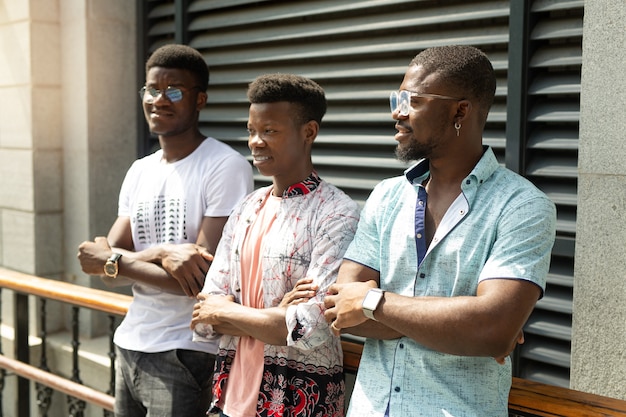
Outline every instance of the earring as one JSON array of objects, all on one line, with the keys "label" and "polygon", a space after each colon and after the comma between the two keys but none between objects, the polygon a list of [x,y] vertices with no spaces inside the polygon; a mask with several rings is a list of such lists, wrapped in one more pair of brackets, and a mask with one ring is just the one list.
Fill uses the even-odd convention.
[{"label": "earring", "polygon": [[458,138],[460,135],[461,124],[457,122],[455,122],[454,127],[456,130],[456,134]]}]

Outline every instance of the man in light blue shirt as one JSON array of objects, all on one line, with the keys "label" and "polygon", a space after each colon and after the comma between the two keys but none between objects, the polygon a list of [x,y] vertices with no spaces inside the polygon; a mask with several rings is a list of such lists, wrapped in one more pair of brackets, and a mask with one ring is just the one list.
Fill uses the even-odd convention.
[{"label": "man in light blue shirt", "polygon": [[391,94],[392,115],[396,122],[397,157],[402,160],[421,160],[401,177],[385,180],[376,187],[366,202],[355,237],[345,256],[337,282],[326,297],[326,318],[335,330],[367,337],[349,410],[349,417],[380,416],[400,417],[415,416],[507,416],[511,374],[510,352],[518,341],[523,341],[522,328],[544,290],[555,233],[555,206],[545,195],[524,178],[500,166],[491,149],[482,145],[482,134],[495,92],[495,77],[492,65],[484,53],[470,46],[447,46],[427,49],[416,56],[409,66],[399,91]]}]

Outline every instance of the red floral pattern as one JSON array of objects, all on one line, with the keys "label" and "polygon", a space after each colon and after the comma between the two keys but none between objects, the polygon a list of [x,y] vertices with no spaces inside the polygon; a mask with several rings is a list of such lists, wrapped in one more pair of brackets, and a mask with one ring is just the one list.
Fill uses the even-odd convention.
[{"label": "red floral pattern", "polygon": [[[256,417],[344,417],[344,403],[345,385],[341,366],[334,369],[311,366],[282,358],[272,358],[266,357],[263,376],[259,393]],[[218,402],[228,382],[228,374],[236,351],[226,351],[222,349],[218,355],[214,380],[214,397]],[[218,407],[213,407],[212,412],[218,411]]]}]

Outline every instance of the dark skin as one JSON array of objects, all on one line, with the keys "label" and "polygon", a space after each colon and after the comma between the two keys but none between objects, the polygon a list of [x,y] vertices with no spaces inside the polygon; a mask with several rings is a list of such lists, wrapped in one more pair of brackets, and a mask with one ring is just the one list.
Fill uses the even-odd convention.
[{"label": "dark skin", "polygon": [[[86,241],[80,244],[78,258],[85,273],[92,275],[99,275],[108,286],[115,287],[140,282],[173,294],[195,297],[203,288],[204,280],[227,217],[203,217],[196,243],[176,244],[161,244],[139,252],[135,251],[132,239],[130,218],[121,216],[117,218],[106,237],[98,237],[93,241]],[[152,133],[157,134],[162,151],[164,163],[172,163],[184,158],[193,152],[205,139],[198,127],[198,117],[200,110],[206,105],[207,93],[194,88],[198,84],[191,72],[181,69],[152,67],[146,75],[146,85],[163,91],[169,86],[179,87],[183,92],[183,100],[173,103],[162,93],[150,104],[143,102],[144,115]],[[119,276],[113,279],[103,275],[104,264],[113,252],[122,253],[119,263]]]},{"label": "dark skin", "polygon": [[[501,278],[481,281],[475,296],[446,297],[409,297],[386,292],[375,313],[377,321],[369,320],[363,315],[362,302],[368,290],[379,286],[380,278],[379,272],[346,259],[341,266],[336,284],[331,286],[325,300],[327,322],[332,322],[337,334],[343,329],[348,333],[379,339],[392,339],[406,336],[431,349],[452,355],[493,357],[502,363],[518,343],[523,341],[522,328],[540,295],[541,289],[531,282]],[[408,116],[401,116],[397,111],[392,115],[396,121],[398,152],[412,155],[412,159],[430,158],[430,176],[425,185],[428,196],[426,215],[426,240],[430,243],[446,211],[461,192],[461,182],[471,171],[482,156],[482,134],[485,119],[470,100],[438,100],[433,98],[415,97]],[[420,66],[411,65],[399,89],[443,95],[455,96],[455,91],[448,90],[437,73],[429,73]],[[455,123],[462,125],[458,136],[454,127]]]}]

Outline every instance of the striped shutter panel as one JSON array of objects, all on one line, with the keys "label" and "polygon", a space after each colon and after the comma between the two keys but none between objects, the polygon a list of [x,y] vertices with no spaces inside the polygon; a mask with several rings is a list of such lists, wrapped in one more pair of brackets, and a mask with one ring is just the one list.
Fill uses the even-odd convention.
[{"label": "striped shutter panel", "polygon": [[[201,51],[209,64],[211,75],[208,104],[200,116],[202,131],[227,143],[248,157],[246,126],[248,105],[245,95],[247,84],[260,74],[276,72],[296,73],[316,80],[327,92],[328,110],[313,151],[313,161],[321,176],[341,188],[362,204],[375,184],[384,178],[399,175],[407,165],[394,159],[394,123],[390,116],[388,98],[390,90],[398,88],[409,62],[418,51],[431,46],[450,44],[467,44],[479,47],[490,56],[498,76],[496,99],[490,114],[484,138],[485,143],[493,147],[500,162],[531,179],[557,203],[559,211],[559,238],[555,246],[548,290],[526,327],[526,343],[517,352],[516,375],[568,386],[576,195],[576,152],[580,74],[582,1],[538,1],[533,5],[523,1],[524,22],[533,22],[533,30],[523,40],[536,46],[529,49],[530,65],[519,64],[521,70],[527,71],[528,88],[511,88],[509,62],[516,53],[509,50],[511,11],[518,1],[320,0],[316,1],[178,0],[140,1],[143,59],[152,51],[165,43],[183,42]],[[515,112],[522,136],[510,139],[509,117]],[[140,153],[154,148],[154,139],[148,137],[144,127]],[[267,178],[255,177],[257,186],[267,184]]]},{"label": "striped shutter panel", "polygon": [[[522,66],[518,67],[526,77],[526,89],[520,95],[526,110],[509,117],[524,120],[524,140],[518,140],[513,132],[507,136],[517,143],[511,147],[522,149],[522,155],[516,159],[523,168],[521,172],[547,194],[557,204],[557,234],[545,296],[538,303],[526,326],[527,342],[518,349],[518,376],[559,386],[569,386],[571,339],[577,192],[577,162],[582,54],[583,0],[541,1],[527,2],[527,23],[525,51],[527,58]],[[522,2],[510,2],[517,7]],[[511,22],[516,18],[512,13]]]}]

